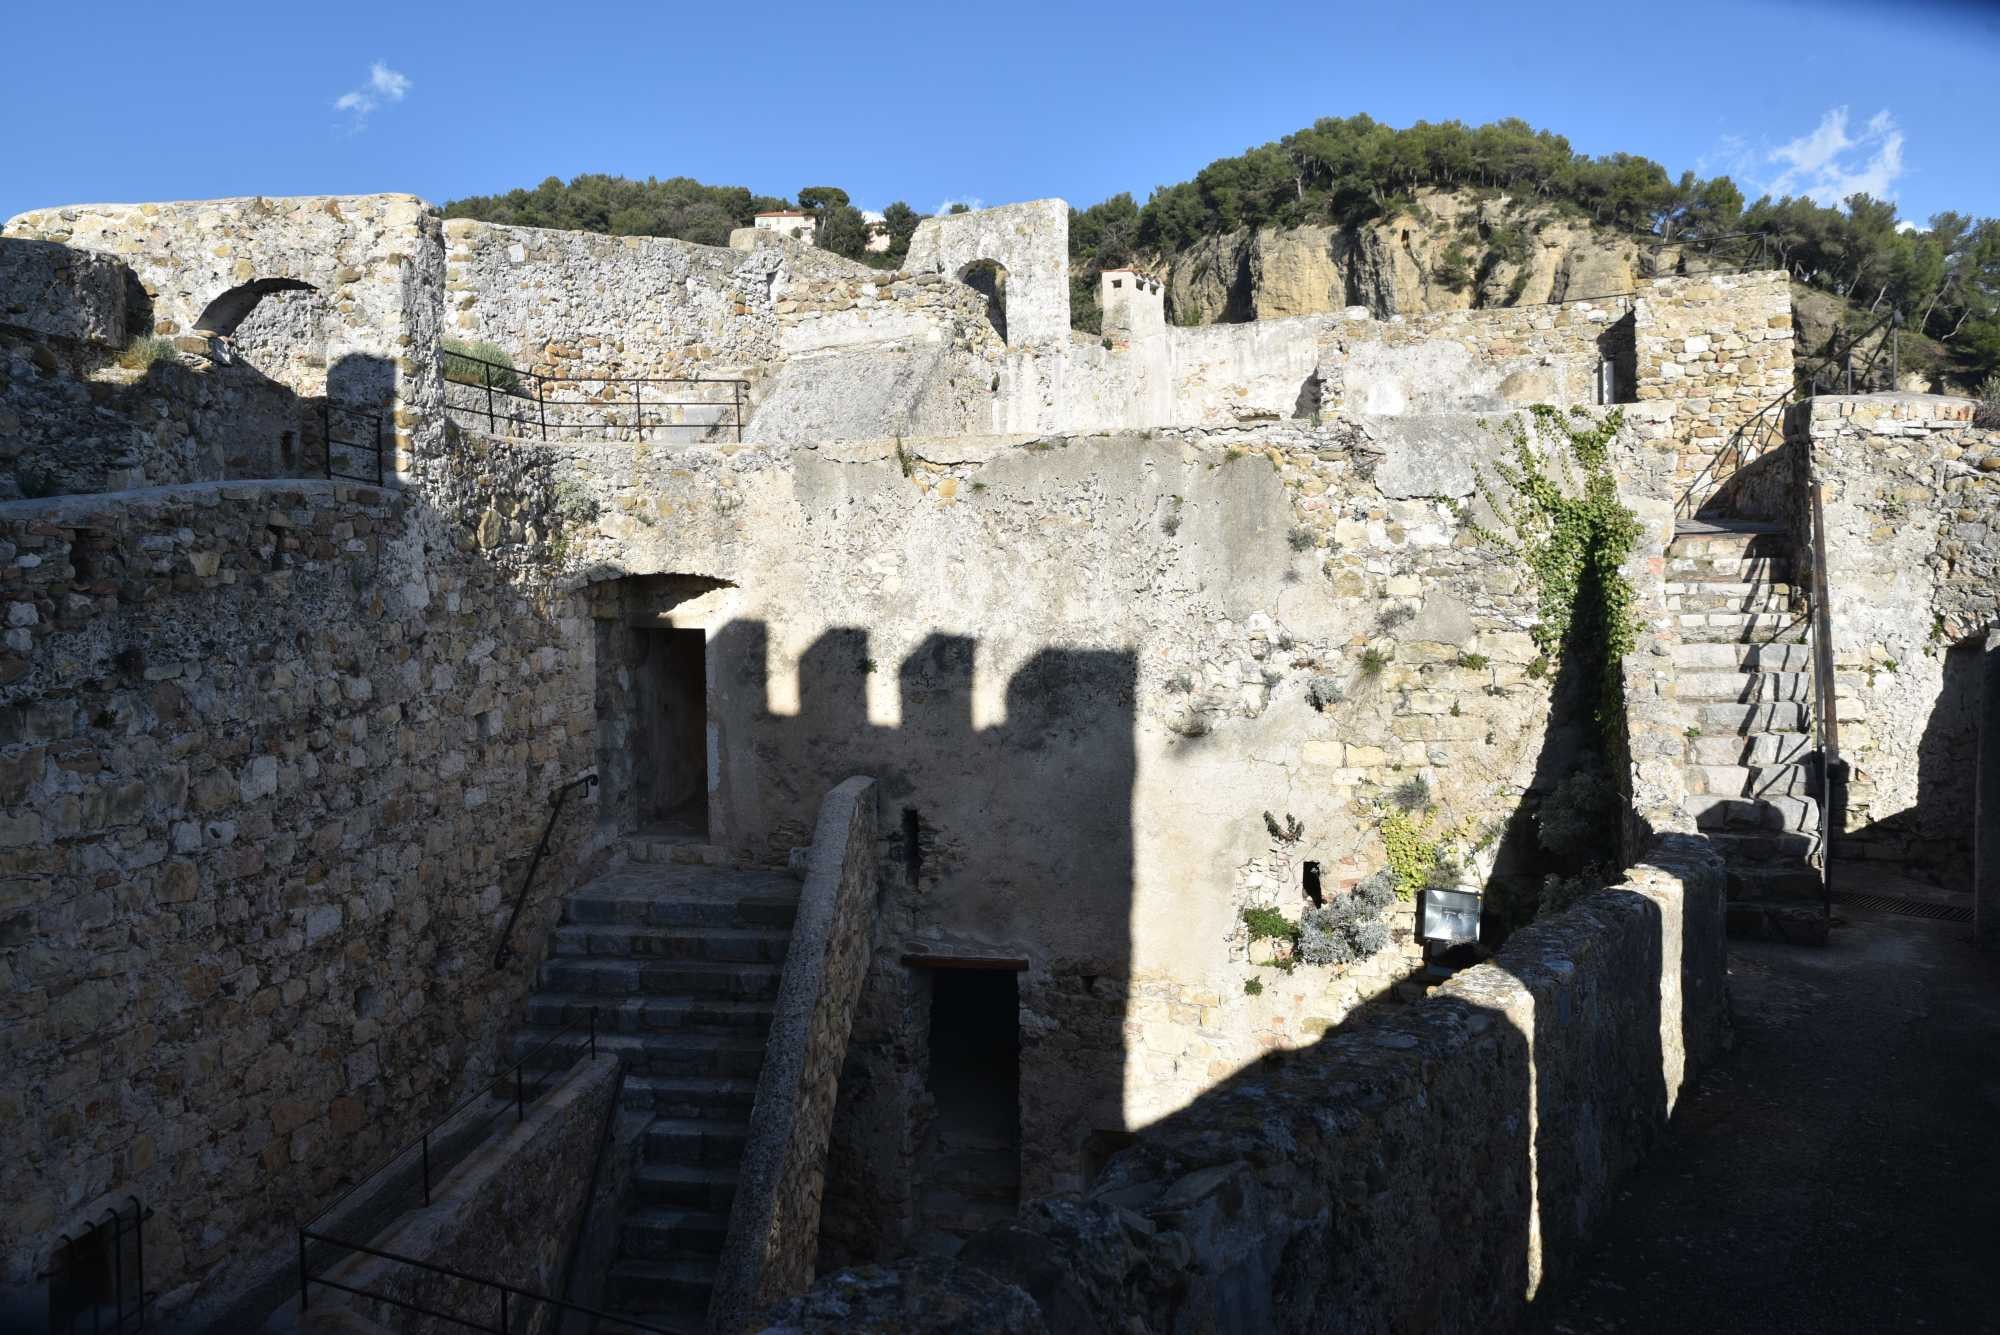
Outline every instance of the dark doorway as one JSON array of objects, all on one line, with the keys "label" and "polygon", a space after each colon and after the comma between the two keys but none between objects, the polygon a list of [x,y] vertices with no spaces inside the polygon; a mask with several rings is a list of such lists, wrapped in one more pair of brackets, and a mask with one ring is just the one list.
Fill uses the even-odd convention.
[{"label": "dark doorway", "polygon": [[634,802],[639,833],[708,837],[707,732],[704,633],[698,630],[635,630],[633,769]]},{"label": "dark doorway", "polygon": [[1020,1046],[1017,974],[1012,968],[975,968],[936,968],[932,973],[928,1087],[932,1114],[919,1150],[920,1216],[925,1232],[962,1238],[1016,1214],[1020,1195]]}]

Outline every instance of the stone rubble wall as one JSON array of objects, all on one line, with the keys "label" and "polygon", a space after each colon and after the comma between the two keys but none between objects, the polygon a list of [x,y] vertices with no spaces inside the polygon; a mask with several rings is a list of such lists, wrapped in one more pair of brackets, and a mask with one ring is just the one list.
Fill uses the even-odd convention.
[{"label": "stone rubble wall", "polygon": [[[1852,770],[1840,856],[1936,864],[1947,871],[1969,867],[1973,794],[1962,776],[1971,772],[1977,727],[1978,651],[1954,651],[1968,640],[1980,646],[2000,615],[2000,432],[1973,428],[1971,401],[1941,396],[1899,393],[1815,397],[1790,410],[1787,425],[1795,450],[1807,446],[1823,492],[1841,754]],[[1812,580],[1807,488],[1797,485],[1792,529],[1801,544],[1795,566],[1802,589]]]},{"label": "stone rubble wall", "polygon": [[[86,346],[64,339],[20,337],[0,330],[0,485],[0,500],[111,492],[192,482],[325,476],[325,430],[320,405],[242,365],[223,366],[171,353],[143,368],[121,366]],[[367,420],[340,415],[340,432],[367,430]],[[342,471],[355,471],[365,463],[341,450]]]},{"label": "stone rubble wall", "polygon": [[0,235],[0,323],[38,334],[109,347],[121,347],[126,341],[126,269],[116,259],[38,239]]},{"label": "stone rubble wall", "polygon": [[548,810],[549,791],[592,761],[591,643],[580,615],[478,558],[470,521],[443,523],[417,493],[320,482],[258,482],[0,504],[6,638],[0,669],[0,1031],[9,1057],[0,1087],[0,1119],[18,1131],[0,1168],[0,1254],[8,1287],[46,1268],[53,1240],[115,1195],[138,1194],[149,1203],[148,1272],[167,1312],[244,1284],[285,1221],[309,1213],[438,1112],[490,1066],[582,847],[590,807],[573,804],[516,932],[522,950],[505,970],[490,968],[497,934]]},{"label": "stone rubble wall", "polygon": [[[512,1111],[503,1109],[491,1136],[435,1186],[430,1205],[416,1204],[377,1236],[353,1239],[376,1249],[539,1293],[560,1296],[565,1258],[585,1219],[593,1168],[614,1113],[620,1085],[620,1057],[608,1054],[582,1060],[563,1081],[544,1093],[517,1125]],[[497,1319],[498,1294],[491,1288],[360,1253],[343,1255],[331,1244],[315,1244],[341,1258],[338,1263],[315,1272],[333,1281],[395,1300],[385,1303],[340,1290],[316,1286],[303,1318],[292,1301],[264,1328],[267,1333],[326,1331],[352,1335],[355,1318],[399,1335],[449,1335],[465,1325],[412,1311],[402,1302],[479,1321]],[[510,1334],[547,1335],[562,1328],[559,1309],[516,1297],[510,1307]]]},{"label": "stone rubble wall", "polygon": [[828,794],[819,813],[778,997],[710,1310],[709,1327],[719,1331],[738,1331],[762,1308],[803,1291],[812,1281],[818,1248],[827,1150],[833,1128],[838,1084],[869,962],[880,898],[876,783],[864,776],[845,780]]},{"label": "stone rubble wall", "polygon": [[1686,514],[1711,501],[1737,471],[1783,443],[1782,401],[1792,390],[1794,359],[1791,300],[1787,275],[1782,270],[1741,274],[1659,278],[1641,285],[1634,304],[1638,400],[1671,402],[1680,414],[1683,445],[1681,476]]},{"label": "stone rubble wall", "polygon": [[1577,1265],[1620,1180],[1659,1138],[1688,1078],[1718,1053],[1727,1035],[1723,866],[1703,840],[1679,835],[1664,837],[1624,883],[1515,934],[1500,954],[1376,1025],[1347,1031],[1223,1081],[1183,1112],[1146,1127],[1085,1192],[1033,1202],[1014,1220],[972,1236],[953,1259],[918,1259],[834,1274],[764,1317],[770,1335],[881,1328],[905,1332],[1179,1330],[1255,1333],[1334,1329],[1487,1333],[1515,1329],[1537,1290]]}]

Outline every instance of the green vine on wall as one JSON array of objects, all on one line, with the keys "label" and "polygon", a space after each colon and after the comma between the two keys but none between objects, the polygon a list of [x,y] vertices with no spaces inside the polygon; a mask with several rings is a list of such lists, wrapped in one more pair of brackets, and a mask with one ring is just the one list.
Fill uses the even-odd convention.
[{"label": "green vine on wall", "polygon": [[[1480,492],[1508,532],[1473,525],[1475,534],[1522,560],[1536,586],[1539,621],[1530,633],[1549,664],[1560,664],[1565,655],[1586,652],[1599,679],[1599,725],[1607,725],[1620,695],[1619,664],[1637,643],[1636,593],[1622,571],[1642,532],[1638,517],[1619,501],[1608,452],[1623,426],[1623,411],[1615,408],[1598,421],[1582,406],[1564,412],[1544,404],[1530,408],[1533,436],[1519,418],[1509,419],[1503,429],[1513,444],[1512,461],[1494,465],[1506,494],[1483,475],[1479,480]],[[1555,445],[1552,472],[1534,448],[1536,436]]]}]

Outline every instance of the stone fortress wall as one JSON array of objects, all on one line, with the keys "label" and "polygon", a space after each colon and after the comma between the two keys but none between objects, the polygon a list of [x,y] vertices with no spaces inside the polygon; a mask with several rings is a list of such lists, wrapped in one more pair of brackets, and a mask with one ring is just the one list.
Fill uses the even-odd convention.
[{"label": "stone fortress wall", "polygon": [[[30,1057],[6,1092],[39,1133],[8,1191],[36,1205],[3,1241],[10,1281],[45,1263],[50,1238],[111,1192],[175,1202],[161,1224],[170,1287],[201,1282],[226,1247],[273,1243],[272,1224],[477,1077],[528,976],[481,966],[551,786],[595,754],[593,598],[630,577],[683,576],[706,591],[659,608],[666,624],[705,632],[709,667],[710,840],[723,856],[782,864],[829,786],[860,771],[880,784],[886,897],[829,1171],[828,1241],[855,1254],[908,1236],[924,1107],[925,986],[905,954],[1020,958],[1024,1192],[1080,1188],[1106,1142],[1183,1109],[1269,1051],[1308,1047],[1414,968],[1412,906],[1392,910],[1395,944],[1369,961],[1276,974],[1258,996],[1239,911],[1257,903],[1297,912],[1309,860],[1335,895],[1381,865],[1380,802],[1422,777],[1477,881],[1499,867],[1515,816],[1574,760],[1578,738],[1550,735],[1524,573],[1480,547],[1478,480],[1506,448],[1489,420],[1521,403],[1630,398],[1619,475],[1649,534],[1635,565],[1650,620],[1644,667],[1633,668],[1635,800],[1672,828],[1677,726],[1659,571],[1681,475],[1681,426],[1772,366],[1751,356],[1782,274],[1645,288],[1638,297],[1391,321],[1320,317],[1179,330],[1132,306],[1114,338],[1069,331],[1063,210],[1046,201],[933,221],[904,273],[883,273],[763,236],[736,250],[452,223],[392,197],[57,209],[15,220],[5,234],[122,257],[161,331],[181,338],[218,294],[263,276],[315,284],[251,313],[234,345],[288,393],[334,397],[345,358],[374,371],[354,400],[390,415],[397,488],[242,479],[147,492],[0,501],[13,537],[1,761],[10,766],[9,1041]],[[523,367],[579,375],[731,375],[755,386],[745,439],[555,441],[486,435],[446,420],[436,347],[442,334],[499,342]],[[1008,266],[1004,338],[960,272],[982,259]],[[111,1116],[87,1111],[109,1072],[143,1071]],[[595,841],[577,829],[543,883],[563,887]],[[185,647],[172,664],[126,652],[151,641]],[[1299,839],[1272,839],[1264,813],[1303,822]],[[107,1064],[106,1034],[148,1037]],[[531,961],[544,934],[525,919],[517,938]]]},{"label": "stone fortress wall", "polygon": [[[2000,431],[1976,429],[1971,401],[1901,392],[1893,395],[1819,396],[1791,410],[1786,426],[1795,446],[1810,445],[1811,478],[1822,486],[1833,619],[1840,750],[1852,771],[1837,852],[1843,859],[1932,864],[1961,882],[1971,865],[1979,718],[1987,633],[2000,624]],[[1801,549],[1795,567],[1809,579],[1813,553]],[[1801,475],[1793,493],[1804,504],[1807,477]],[[1792,465],[1802,475],[1808,457],[1798,449]]]}]

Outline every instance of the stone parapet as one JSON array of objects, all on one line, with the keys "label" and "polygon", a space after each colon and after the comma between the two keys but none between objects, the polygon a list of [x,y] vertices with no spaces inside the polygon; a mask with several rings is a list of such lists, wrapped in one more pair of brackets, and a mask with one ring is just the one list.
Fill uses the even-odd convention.
[{"label": "stone parapet", "polygon": [[1034,1201],[1015,1220],[972,1236],[954,1260],[915,1260],[835,1274],[767,1314],[763,1330],[790,1335],[871,1328],[913,1332],[1058,1332],[1126,1329],[1285,1332],[1340,1328],[1464,1333],[1513,1330],[1542,1284],[1576,1265],[1621,1178],[1658,1138],[1690,1076],[1726,1039],[1723,864],[1698,836],[1668,835],[1622,884],[1517,933],[1493,961],[1462,973],[1426,1001],[1373,1025],[1350,1029],[1224,1082],[1184,1110],[1145,1129],[1083,1195]]}]

